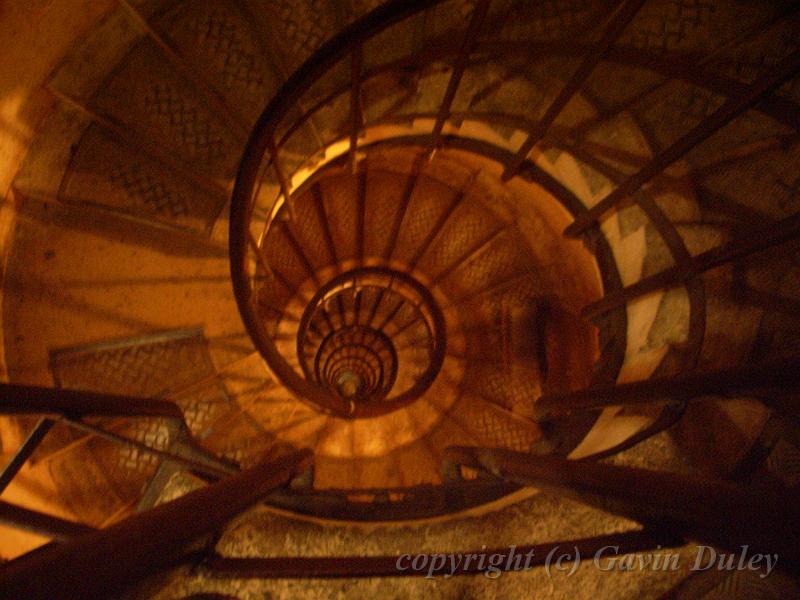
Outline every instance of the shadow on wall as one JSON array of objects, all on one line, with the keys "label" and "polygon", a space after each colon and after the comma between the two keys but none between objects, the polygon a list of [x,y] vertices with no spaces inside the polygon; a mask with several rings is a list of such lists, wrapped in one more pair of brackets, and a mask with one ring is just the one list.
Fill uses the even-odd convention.
[{"label": "shadow on wall", "polygon": [[52,105],[52,98],[40,87],[65,54],[104,16],[117,5],[113,0],[54,0],[31,2],[23,0],[8,0],[0,4],[0,37],[3,41],[3,52],[0,58],[0,193],[4,197],[25,154],[32,135]]},{"label": "shadow on wall", "polygon": [[65,205],[54,199],[32,197],[16,192],[18,218],[38,225],[56,227],[60,229],[99,236],[108,241],[133,246],[139,246],[152,249],[169,256],[227,260],[229,256],[227,246],[196,233],[173,228],[162,227],[143,221],[132,222],[124,216],[86,206],[73,204]]}]

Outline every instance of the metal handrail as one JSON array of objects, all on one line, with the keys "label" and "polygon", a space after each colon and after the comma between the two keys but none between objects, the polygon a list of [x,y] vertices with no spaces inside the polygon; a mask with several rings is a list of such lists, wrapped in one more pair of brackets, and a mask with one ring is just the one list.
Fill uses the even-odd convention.
[{"label": "metal handrail", "polygon": [[[365,417],[372,417],[387,413],[410,403],[421,396],[432,384],[444,361],[446,346],[445,319],[430,291],[412,277],[404,273],[380,267],[362,267],[353,272],[349,272],[336,277],[318,290],[309,302],[299,324],[297,345],[299,352],[303,345],[307,330],[315,309],[322,301],[330,290],[343,283],[371,276],[386,278],[411,290],[427,311],[425,322],[430,332],[432,342],[428,365],[412,387],[388,401],[348,405],[348,416]],[[336,410],[336,405],[328,405],[332,410]]]},{"label": "metal handrail", "polygon": [[524,453],[493,448],[451,447],[446,449],[445,456],[451,463],[479,469],[506,481],[538,488],[642,523],[672,532],[675,536],[709,543],[734,551],[747,544],[762,552],[776,553],[784,563],[784,567],[795,571],[800,565],[800,509],[797,504],[797,494],[788,488],[772,483],[753,488],[729,481],[663,471],[547,456],[532,457]]},{"label": "metal handrail", "polygon": [[[204,560],[200,568],[214,578],[229,579],[330,578],[418,577],[456,576],[492,573],[497,567],[477,560],[460,562],[455,568],[452,564],[441,565],[438,561],[431,563],[431,559],[440,554],[427,554],[429,569],[406,568],[402,555],[364,556],[323,556],[255,557],[249,558],[220,556],[215,554]],[[462,556],[502,556],[505,560],[502,569],[517,572],[547,565],[550,557],[561,548],[576,549],[575,553],[566,557],[571,563],[578,556],[594,556],[605,549],[614,548],[617,556],[678,546],[682,543],[673,536],[641,529],[575,539],[491,549],[484,548],[462,550],[455,554]],[[511,559],[518,556],[513,566]],[[524,556],[526,560],[520,561],[519,556]],[[414,556],[427,555],[420,552]]]},{"label": "metal handrail", "polygon": [[60,415],[78,418],[95,416],[118,417],[159,417],[183,421],[183,413],[175,403],[163,400],[65,389],[2,383],[0,387],[0,414],[37,414]]},{"label": "metal handrail", "polygon": [[201,536],[215,533],[233,518],[284,484],[312,463],[311,451],[302,450],[259,465],[149,510],[135,515],[107,528],[76,537],[62,544],[48,546],[0,567],[0,598],[35,600],[62,597],[100,598],[122,590],[143,577],[178,563]]},{"label": "metal handrail", "polygon": [[[399,115],[386,114],[367,122],[359,102],[364,84],[383,73],[422,67],[430,62],[458,53],[465,47],[465,55],[457,55],[456,67],[473,53],[474,65],[496,56],[520,52],[588,57],[596,43],[572,40],[544,41],[483,39],[468,45],[457,39],[434,41],[418,55],[405,57],[374,66],[364,65],[362,52],[365,42],[391,25],[436,5],[441,2],[390,2],[337,35],[291,77],[262,114],[251,136],[238,172],[231,210],[230,229],[231,271],[236,299],[246,327],[257,347],[282,382],[297,395],[328,412],[354,416],[350,408],[301,377],[284,361],[251,304],[251,288],[246,266],[253,193],[261,184],[267,168],[275,168],[280,190],[271,214],[274,220],[283,203],[291,212],[291,197],[314,179],[315,173],[292,190],[292,174],[286,170],[280,154],[287,155],[290,140],[316,113],[346,93],[351,93],[349,129],[341,134],[341,139],[349,139],[349,160],[354,164],[356,148],[364,149],[367,143],[359,145],[358,134],[372,126],[425,118],[435,124],[431,134],[399,136],[387,141],[401,143],[413,139],[420,146],[435,146],[441,143],[456,145],[457,141],[441,134],[443,116],[458,120],[470,118],[481,121],[519,125],[521,129],[535,132],[549,144],[569,146],[571,142],[557,123],[526,120],[525,116],[493,112],[451,111],[454,85],[448,85],[447,101],[438,112],[415,112]],[[702,86],[729,97],[752,93],[748,86],[718,73],[711,73],[690,54],[680,54],[667,60],[647,50],[616,44],[617,37],[642,2],[619,2],[623,13],[603,37],[603,59],[614,63],[649,68],[667,76]],[[332,83],[310,107],[290,122],[284,122],[301,97],[335,65],[349,58],[351,81]],[[800,119],[800,112],[790,100],[765,94],[757,108],[781,121]],[[567,94],[562,92],[558,105],[563,107],[580,86],[576,78]],[[651,435],[672,423],[667,419],[645,430]],[[586,208],[579,205],[572,213],[577,219]],[[515,164],[512,156],[499,161],[506,166]],[[303,166],[314,167],[309,162],[318,156],[310,154]],[[328,160],[328,164],[346,157],[341,155]],[[272,222],[268,220],[264,227],[265,233]],[[632,436],[632,440],[641,441],[642,437]],[[597,61],[585,60],[586,66]]]},{"label": "metal handrail", "polygon": [[[139,451],[152,454],[180,465],[207,478],[220,479],[237,472],[236,466],[213,455],[202,448],[193,441],[181,410],[174,402],[150,398],[126,396],[67,389],[0,383],[0,414],[11,415],[34,414],[45,415],[36,425],[12,458],[0,473],[0,494],[8,486],[45,437],[55,423],[60,422],[70,427],[99,436],[113,443],[134,447]],[[139,441],[122,436],[82,420],[86,417],[117,417],[166,419],[176,426],[177,436],[184,444],[191,457],[167,449],[155,448]]]},{"label": "metal handrail", "polygon": [[283,196],[289,206],[290,189],[275,146],[275,133],[282,120],[294,107],[298,99],[335,64],[358,46],[396,23],[441,3],[443,0],[406,0],[388,2],[341,32],[328,42],[290,77],[262,114],[255,126],[249,140],[239,168],[231,202],[229,239],[231,272],[234,293],[244,324],[256,347],[282,383],[300,397],[327,412],[340,415],[357,416],[352,404],[300,376],[280,354],[252,305],[250,281],[247,273],[248,239],[252,208],[251,199],[262,170],[262,161],[266,152],[270,151],[271,157],[269,162],[276,170]]},{"label": "metal handrail", "polygon": [[[264,240],[269,227],[277,219],[280,208],[284,206],[292,216],[292,181],[279,154],[285,150],[292,135],[319,110],[339,95],[349,92],[353,98],[360,99],[360,86],[386,68],[390,69],[428,59],[427,54],[365,69],[360,59],[365,42],[395,23],[441,3],[435,2],[391,2],[373,12],[343,31],[326,44],[297,71],[289,79],[263,112],[252,133],[239,168],[231,206],[229,239],[232,277],[234,292],[245,326],[259,351],[281,381],[298,396],[326,412],[348,416],[375,416],[371,411],[363,411],[299,375],[280,354],[252,303],[251,281],[247,269],[248,245],[255,252],[256,264],[268,275],[273,272],[250,228],[255,198],[252,193],[259,191],[267,169],[274,169],[280,193],[259,239]],[[458,43],[459,35],[433,43],[434,56],[456,55],[445,98],[434,119],[433,133],[429,140],[429,148],[433,149],[448,140],[442,135],[443,124],[452,114],[452,105],[460,80],[473,52],[481,52],[485,44],[477,35],[487,20],[490,1],[482,0],[473,12],[462,42]],[[350,54],[351,81],[345,86],[336,86],[334,92],[326,95],[298,118],[291,122],[280,137],[276,137],[283,122],[302,96],[336,64]],[[352,101],[350,105],[352,126],[349,133],[352,166],[359,132],[367,127],[359,102]]]}]

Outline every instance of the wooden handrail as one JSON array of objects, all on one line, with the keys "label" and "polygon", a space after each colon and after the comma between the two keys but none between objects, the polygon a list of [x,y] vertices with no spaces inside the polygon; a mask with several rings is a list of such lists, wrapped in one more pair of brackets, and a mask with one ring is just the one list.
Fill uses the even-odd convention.
[{"label": "wooden handrail", "polygon": [[793,569],[800,567],[800,505],[796,494],[784,488],[746,488],[734,483],[672,473],[586,461],[570,460],[553,456],[538,456],[506,450],[464,447],[453,447],[445,450],[445,458],[453,463],[480,468],[506,480],[566,496],[610,512],[670,531],[677,535],[737,551],[745,544],[754,552],[778,555],[778,564]]},{"label": "wooden handrail", "polygon": [[35,414],[67,416],[76,418],[90,416],[123,417],[157,417],[183,420],[183,415],[179,407],[173,402],[162,400],[65,389],[2,383],[0,387],[0,414]]},{"label": "wooden handrail", "polygon": [[0,522],[13,527],[57,540],[65,540],[89,533],[95,530],[94,528],[78,522],[70,521],[2,501],[0,501]]},{"label": "wooden handrail", "polygon": [[633,195],[672,164],[685,156],[693,149],[730,122],[765,98],[800,71],[800,52],[795,52],[776,65],[771,67],[739,96],[729,98],[723,105],[699,124],[653,158],[643,167],[624,181],[610,193],[580,215],[576,219],[564,232],[568,237],[577,237],[589,229],[605,214]]},{"label": "wooden handrail", "polygon": [[192,542],[223,527],[229,520],[289,481],[291,477],[311,464],[311,451],[303,450],[260,465],[142,513],[130,517],[106,529],[84,535],[62,544],[49,547],[0,567],[0,599],[50,600],[54,598],[95,598],[113,595],[147,575],[176,564],[183,556]]},{"label": "wooden handrail", "polygon": [[[545,565],[549,556],[561,547],[563,553],[569,552],[570,563],[577,555],[586,558],[613,547],[616,555],[660,549],[666,547],[680,545],[679,541],[642,530],[624,532],[577,539],[551,542],[502,548],[471,550],[448,553],[455,558],[451,561],[443,561],[442,557],[449,556],[442,553],[431,554],[423,553],[414,556],[427,556],[425,567],[418,569],[411,567],[411,555],[317,557],[294,557],[240,558],[213,556],[203,562],[202,567],[204,573],[213,578],[255,578],[262,579],[291,578],[422,577],[468,575],[491,572],[494,567],[503,570],[519,571]],[[470,555],[474,557],[500,555],[504,558],[503,562],[494,565],[478,560],[466,561],[462,558]]]},{"label": "wooden handrail", "polygon": [[[281,382],[299,396],[332,413],[350,415],[351,405],[300,376],[278,351],[251,303],[251,289],[247,268],[248,254],[247,250],[251,195],[261,171],[262,160],[267,150],[275,159],[279,150],[275,137],[279,124],[314,83],[357,46],[394,24],[439,4],[443,0],[391,0],[344,29],[323,45],[315,54],[290,76],[281,89],[271,100],[254,127],[239,167],[231,201],[229,239],[231,275],[234,293],[244,324],[256,347]],[[280,181],[282,194],[291,208],[291,197],[290,181]]]},{"label": "wooden handrail", "polygon": [[646,277],[625,287],[609,293],[602,298],[584,307],[581,314],[586,319],[594,318],[632,300],[655,291],[671,289],[693,277],[715,268],[793,240],[800,236],[800,214],[795,214],[758,229],[745,236],[708,250],[693,257],[688,268],[674,266],[655,274]]},{"label": "wooden handrail", "polygon": [[[579,410],[588,410],[620,405],[643,404],[657,402],[682,402],[709,395],[741,394],[764,389],[800,389],[800,356],[747,367],[740,367],[704,373],[694,373],[669,377],[662,377],[610,386],[596,387],[573,392],[544,395],[535,402],[533,407],[535,418],[542,419]],[[763,401],[770,403],[769,398],[763,396]],[[776,403],[773,408],[781,409]]]},{"label": "wooden handrail", "polygon": [[553,101],[548,107],[535,129],[529,132],[528,136],[517,151],[512,161],[506,166],[502,177],[504,181],[511,179],[518,171],[535,145],[543,139],[549,129],[573,98],[579,91],[594,70],[637,14],[646,0],[628,0],[613,7],[611,19],[596,46],[590,46],[578,67]]}]

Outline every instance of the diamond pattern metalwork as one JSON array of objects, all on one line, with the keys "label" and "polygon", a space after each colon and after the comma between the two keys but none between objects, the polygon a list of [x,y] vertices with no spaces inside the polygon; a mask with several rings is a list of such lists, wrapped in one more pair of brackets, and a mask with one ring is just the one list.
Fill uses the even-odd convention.
[{"label": "diamond pattern metalwork", "polygon": [[138,396],[159,396],[169,389],[182,386],[212,374],[214,369],[207,351],[206,342],[200,332],[183,330],[109,343],[101,343],[73,349],[52,351],[51,356],[51,369],[58,385],[62,387]]},{"label": "diamond pattern metalwork", "polygon": [[517,238],[509,233],[505,233],[497,238],[473,257],[445,278],[442,283],[442,287],[450,291],[452,300],[457,300],[500,284],[516,275],[522,275],[530,269],[531,261],[524,251],[524,247]]},{"label": "diamond pattern metalwork", "polygon": [[216,383],[171,399],[176,402],[183,412],[184,419],[193,437],[198,440],[204,439],[209,433],[211,426],[232,409],[233,404],[220,383]]},{"label": "diamond pattern metalwork", "polygon": [[197,169],[197,164],[201,163],[205,177],[232,177],[237,162],[240,143],[221,117],[208,106],[204,95],[197,85],[183,78],[173,65],[164,57],[163,52],[146,37],[127,56],[121,65],[101,88],[91,104],[94,109],[116,121],[150,145],[159,145],[175,153],[175,158],[190,168]]},{"label": "diamond pattern metalwork", "polygon": [[664,0],[647,2],[639,12],[620,42],[631,43],[639,47],[665,52],[683,48],[691,42],[692,35],[700,28],[710,23],[715,6],[713,0]]},{"label": "diamond pattern metalwork", "polygon": [[326,212],[329,222],[332,238],[334,242],[339,260],[355,257],[357,253],[356,242],[357,219],[356,184],[350,177],[335,177],[326,179],[321,184]]},{"label": "diamond pattern metalwork", "polygon": [[225,150],[224,142],[211,121],[208,114],[200,110],[197,105],[172,86],[164,83],[155,83],[144,97],[144,102],[146,110],[153,113],[160,124],[166,129],[172,131],[191,154],[213,162],[224,156]]},{"label": "diamond pattern metalwork", "polygon": [[534,367],[516,362],[509,369],[500,364],[493,365],[487,364],[471,366],[466,372],[464,380],[465,388],[504,408],[511,410],[518,408],[530,407],[534,396],[534,392],[541,383],[541,379]]},{"label": "diamond pattern metalwork", "polygon": [[502,448],[524,452],[530,451],[531,445],[541,436],[534,425],[529,428],[510,417],[505,417],[488,406],[483,406],[479,400],[472,399],[465,397],[454,407],[458,412],[458,420],[469,425],[470,430],[474,432],[487,447]]},{"label": "diamond pattern metalwork", "polygon": [[723,98],[704,88],[681,82],[675,82],[669,87],[670,91],[660,97],[658,101],[650,103],[638,109],[636,113],[645,123],[659,145],[663,148],[673,142],[682,134],[687,132],[698,125],[724,102]]},{"label": "diamond pattern metalwork", "polygon": [[258,288],[256,299],[259,315],[263,320],[268,330],[274,334],[278,323],[284,316],[281,310],[291,298],[292,292],[274,278],[265,280]]},{"label": "diamond pattern metalwork", "polygon": [[303,250],[311,264],[317,269],[330,263],[331,259],[323,233],[323,225],[319,219],[312,194],[307,193],[293,199],[294,212],[297,218],[289,225],[300,246]]},{"label": "diamond pattern metalwork", "polygon": [[[215,373],[202,332],[181,330],[156,335],[51,352],[51,370],[57,385],[62,387],[143,397],[161,396],[168,390],[178,388],[209,377]],[[128,446],[118,445],[101,438],[89,440],[88,447],[115,493],[126,499],[135,499],[161,460],[156,455]],[[126,421],[115,433],[155,448],[166,450],[171,442],[170,427],[166,420],[153,418],[134,418]],[[178,404],[189,409],[189,425],[193,432],[202,432],[212,414],[220,408],[227,409],[227,399],[217,386],[216,391],[204,390],[184,397]],[[209,406],[213,402],[222,406]]]},{"label": "diamond pattern metalwork", "polygon": [[[161,459],[152,454],[133,447],[118,445],[102,439],[96,439],[89,442],[89,446],[105,471],[108,478],[120,493],[127,497],[135,496],[148,478],[152,476]],[[170,440],[170,433],[165,421],[158,419],[143,418],[132,420],[116,433],[133,440],[161,450],[167,450]]]},{"label": "diamond pattern metalwork", "polygon": [[185,199],[171,194],[163,181],[154,177],[146,171],[142,164],[130,163],[117,163],[111,171],[111,180],[121,185],[133,200],[161,215],[173,218],[188,215],[189,209]]},{"label": "diamond pattern metalwork", "polygon": [[727,75],[746,83],[752,83],[767,69],[777,64],[786,57],[800,49],[800,23],[789,21],[779,24],[769,29],[748,43],[741,45],[726,53],[712,63],[714,69],[719,69]]},{"label": "diamond pattern metalwork", "polygon": [[270,66],[253,29],[237,6],[230,1],[214,0],[196,0],[190,3],[178,3],[173,10],[156,22],[156,26],[165,33],[191,65],[200,71],[215,90],[239,114],[254,122],[279,83],[275,73]]},{"label": "diamond pattern metalwork", "polygon": [[224,85],[242,87],[249,89],[257,88],[263,84],[265,78],[258,68],[257,52],[243,33],[240,22],[219,6],[208,13],[193,19],[189,26],[200,47],[206,48],[208,52],[216,58],[215,63],[220,72]]},{"label": "diamond pattern metalwork", "polygon": [[167,171],[149,159],[117,143],[94,125],[89,127],[82,137],[74,153],[62,183],[62,199],[67,202],[85,202],[179,227],[205,231],[209,230],[219,210],[220,201],[182,178],[176,173]]},{"label": "diamond pattern metalwork", "polygon": [[502,39],[556,39],[563,36],[566,31],[584,22],[590,14],[591,4],[586,0],[547,0],[533,4],[525,1],[516,2],[509,12],[504,24],[501,35]]},{"label": "diamond pattern metalwork", "polygon": [[707,186],[717,194],[747,206],[753,205],[753,198],[759,199],[758,210],[771,213],[777,217],[793,214],[800,203],[800,179],[797,175],[796,162],[800,156],[800,147],[796,146],[778,156],[773,152],[764,152],[736,164],[734,168],[730,168],[709,172],[704,179]]},{"label": "diamond pattern metalwork", "polygon": [[282,227],[271,228],[271,230],[264,243],[263,252],[271,268],[276,271],[291,282],[295,290],[310,276],[303,263],[286,237]]},{"label": "diamond pattern metalwork", "polygon": [[439,218],[451,203],[454,191],[443,189],[443,185],[421,175],[410,201],[403,221],[393,257],[402,260],[409,261],[421,247],[426,238],[431,233]]},{"label": "diamond pattern metalwork", "polygon": [[116,483],[108,478],[108,471],[97,458],[93,449],[85,445],[78,446],[71,452],[57,457],[49,463],[49,471],[53,481],[60,491],[66,507],[74,513],[82,515],[80,521],[99,526],[110,516],[124,506],[128,498],[118,491]]},{"label": "diamond pattern metalwork", "polygon": [[274,437],[267,432],[247,413],[241,412],[226,424],[224,436],[210,436],[205,443],[210,449],[218,455],[235,462],[243,468],[247,468],[258,463],[274,444]]},{"label": "diamond pattern metalwork", "polygon": [[398,178],[388,173],[368,172],[367,179],[367,188],[365,208],[365,221],[366,225],[365,238],[365,252],[366,256],[384,257],[387,253],[393,225],[395,221],[402,193],[405,177]]},{"label": "diamond pattern metalwork", "polygon": [[293,70],[316,50],[332,33],[335,29],[334,17],[330,14],[331,4],[323,0],[278,0],[271,3],[281,29],[281,38],[288,51],[290,66]]},{"label": "diamond pattern metalwork", "polygon": [[434,276],[450,266],[465,255],[478,240],[484,239],[499,225],[493,215],[476,203],[465,199],[448,220],[442,232],[434,242],[419,263],[420,270]]}]

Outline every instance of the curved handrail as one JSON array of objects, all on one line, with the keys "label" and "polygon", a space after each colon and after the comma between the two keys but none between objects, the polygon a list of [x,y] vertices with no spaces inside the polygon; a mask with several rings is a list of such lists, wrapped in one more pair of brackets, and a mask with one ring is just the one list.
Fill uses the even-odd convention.
[{"label": "curved handrail", "polygon": [[[386,29],[395,23],[441,3],[441,1],[391,2],[369,14],[333,38],[292,75],[258,120],[249,141],[239,168],[231,209],[229,242],[231,259],[231,272],[236,299],[246,327],[258,349],[280,380],[300,397],[331,413],[350,416],[375,416],[367,413],[357,413],[353,406],[302,377],[280,355],[250,301],[250,283],[246,267],[252,194],[257,188],[261,168],[268,165],[274,168],[281,187],[281,195],[291,212],[289,177],[282,173],[278,154],[293,134],[328,102],[351,89],[334,81],[333,92],[327,92],[299,117],[287,124],[282,121],[307,91],[350,52],[360,52],[366,40]],[[526,48],[556,49],[560,52],[583,54],[590,45],[535,42],[527,43]],[[419,65],[419,60],[406,58],[370,68],[358,73],[354,85],[378,73],[388,65],[401,65],[404,60]],[[443,40],[434,44],[434,56],[442,56],[460,51],[451,41]],[[509,50],[491,41],[475,42],[474,48],[480,53],[488,49],[495,53],[505,53]],[[438,124],[443,115],[456,118],[462,114],[443,106],[439,113],[429,115]],[[625,49],[611,49],[612,59],[619,61],[634,60]],[[362,130],[377,122],[371,119],[369,124],[361,123],[358,127]],[[352,134],[350,151],[354,153],[355,145]],[[433,135],[434,140],[441,141],[441,136]],[[458,55],[464,61],[468,53]],[[264,161],[269,151],[269,163]],[[402,115],[410,119],[416,115]],[[355,59],[350,70],[355,69]],[[498,117],[489,112],[488,117]]]},{"label": "curved handrail", "polygon": [[395,0],[380,7],[345,29],[329,41],[291,76],[269,104],[258,120],[250,136],[239,167],[231,201],[229,236],[230,266],[234,295],[245,326],[259,351],[281,381],[295,393],[327,411],[341,415],[356,416],[353,405],[307,381],[294,371],[280,354],[250,304],[251,292],[246,267],[251,211],[251,195],[256,185],[262,161],[267,150],[274,146],[274,134],[281,120],[315,81],[356,46],[398,22],[443,2],[443,0]]},{"label": "curved handrail", "polygon": [[0,568],[0,598],[50,599],[56,597],[107,598],[109,593],[119,593],[139,579],[175,564],[186,555],[192,543],[204,535],[218,531],[236,516],[290,481],[292,477],[313,465],[312,453],[307,449],[280,456],[207,486],[192,491],[176,499],[130,517],[106,528],[82,535],[66,543],[48,545]]},{"label": "curved handrail", "polygon": [[[430,321],[423,319],[430,331],[433,343],[427,369],[419,377],[413,386],[398,396],[385,402],[361,404],[354,406],[348,403],[350,414],[357,417],[373,417],[393,411],[414,401],[429,388],[441,368],[444,361],[446,346],[445,319],[433,295],[429,290],[410,275],[382,267],[363,267],[358,269],[359,277],[379,276],[389,278],[413,290],[414,294],[421,300],[421,305],[426,308]],[[315,293],[301,319],[298,331],[298,348],[302,347],[314,307],[318,305],[330,290],[345,282],[353,282],[354,276],[348,272],[333,279]],[[334,411],[336,406],[329,406]]]},{"label": "curved handrail", "polygon": [[[375,356],[378,363],[378,371],[375,384],[381,383],[373,400],[385,397],[391,389],[397,376],[397,353],[389,338],[383,332],[366,327],[369,335],[374,337],[389,353],[388,361],[390,365],[389,372],[385,374],[384,362],[376,351],[369,346],[363,345],[368,352]],[[321,359],[327,349],[327,347],[339,332],[331,332],[320,342],[314,362],[313,376],[319,381],[323,381],[323,372],[327,375],[330,368],[329,362],[336,351],[332,351],[325,360],[325,365],[320,364]],[[305,361],[301,361],[301,365],[308,378],[313,375]]]}]

